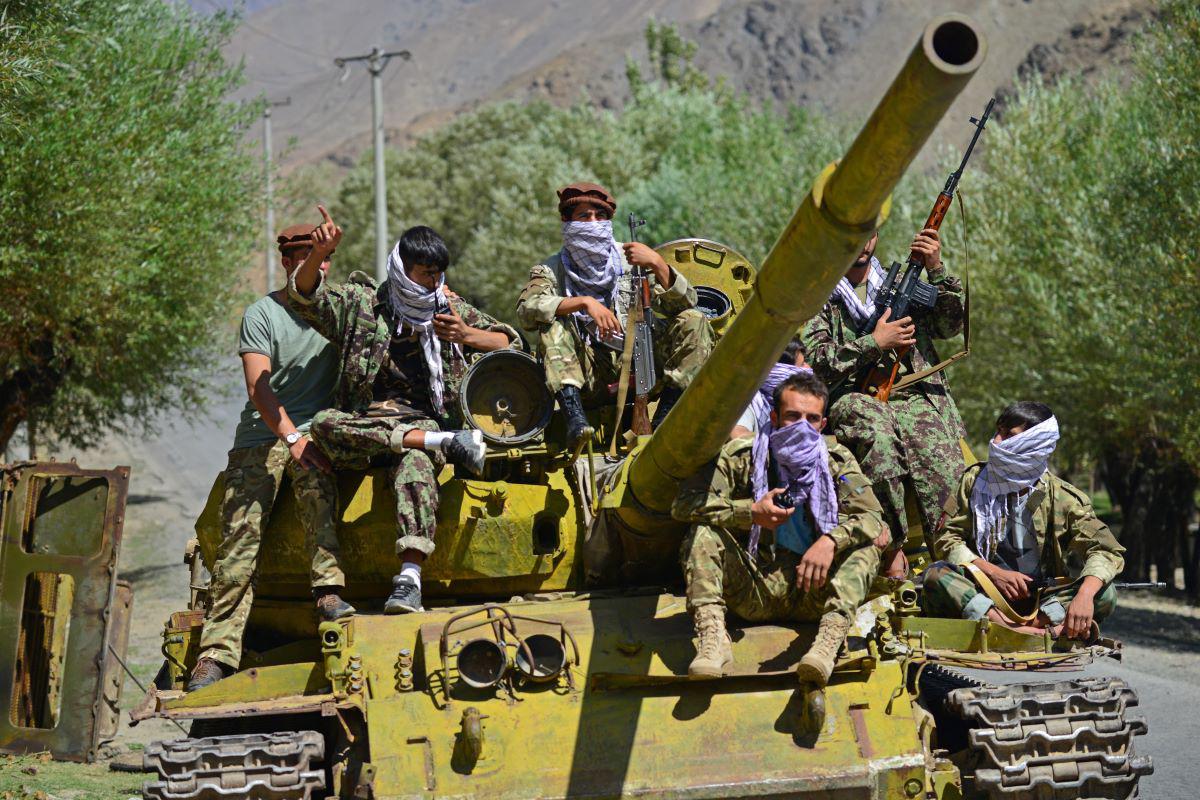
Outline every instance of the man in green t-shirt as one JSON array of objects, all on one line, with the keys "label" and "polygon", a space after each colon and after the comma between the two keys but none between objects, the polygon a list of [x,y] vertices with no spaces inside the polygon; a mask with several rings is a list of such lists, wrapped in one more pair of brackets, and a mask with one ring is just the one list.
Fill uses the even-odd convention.
[{"label": "man in green t-shirt", "polygon": [[[209,605],[201,637],[201,654],[187,687],[192,692],[235,672],[241,659],[242,639],[254,595],[254,578],[263,534],[285,473],[290,477],[312,559],[311,578],[320,620],[331,621],[354,614],[354,609],[339,597],[346,580],[338,563],[335,518],[337,495],[335,478],[327,457],[309,440],[308,431],[313,415],[331,405],[338,369],[336,348],[295,314],[288,304],[284,288],[260,298],[247,309],[242,319],[239,348],[249,398],[238,424],[225,475],[221,514],[223,532],[209,588]],[[278,237],[282,266],[289,276],[311,252],[313,225],[297,225],[286,228]],[[320,269],[330,268],[327,257]]]}]

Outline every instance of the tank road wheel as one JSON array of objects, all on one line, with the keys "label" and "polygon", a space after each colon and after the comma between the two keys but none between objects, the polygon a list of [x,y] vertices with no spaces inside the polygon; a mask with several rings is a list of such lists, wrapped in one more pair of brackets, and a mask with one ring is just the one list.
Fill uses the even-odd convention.
[{"label": "tank road wheel", "polygon": [[325,754],[324,736],[314,731],[301,731],[194,738],[152,743],[143,753],[143,771],[157,773],[157,778],[145,784],[142,795],[145,800],[224,800],[307,800],[325,795],[325,770],[319,765]]},{"label": "tank road wheel", "polygon": [[955,689],[946,696],[946,709],[966,722],[969,749],[976,755],[974,777],[976,791],[989,798],[1018,798],[1022,800],[1128,799],[1138,797],[1139,778],[1153,772],[1151,757],[1135,755],[1133,737],[1147,732],[1145,720],[1125,717],[1127,708],[1138,705],[1137,695],[1123,680],[1109,676],[1054,682],[979,686]]}]

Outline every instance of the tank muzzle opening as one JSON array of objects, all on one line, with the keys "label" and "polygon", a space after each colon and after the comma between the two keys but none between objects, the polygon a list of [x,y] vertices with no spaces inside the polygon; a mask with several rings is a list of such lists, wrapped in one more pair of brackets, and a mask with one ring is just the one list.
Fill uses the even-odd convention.
[{"label": "tank muzzle opening", "polygon": [[971,26],[961,21],[949,20],[939,25],[933,32],[932,45],[935,55],[947,64],[957,67],[962,67],[972,62],[979,53],[980,45],[979,37]]}]

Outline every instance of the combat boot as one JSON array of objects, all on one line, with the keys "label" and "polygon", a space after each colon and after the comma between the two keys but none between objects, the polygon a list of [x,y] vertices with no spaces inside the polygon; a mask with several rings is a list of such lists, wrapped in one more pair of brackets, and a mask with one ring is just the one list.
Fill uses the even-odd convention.
[{"label": "combat boot", "polygon": [[356,609],[341,598],[337,587],[324,587],[314,591],[319,620],[323,622],[332,622],[356,614]]},{"label": "combat boot", "polygon": [[206,687],[232,674],[235,670],[211,658],[199,658],[187,685],[186,692],[193,692]]},{"label": "combat boot", "polygon": [[567,447],[573,452],[581,448],[594,434],[594,430],[583,411],[579,388],[572,386],[564,386],[557,394],[559,405],[566,417],[567,425]]},{"label": "combat boot", "polygon": [[655,413],[651,422],[652,429],[656,430],[661,424],[682,395],[683,390],[673,385],[667,384],[663,389],[660,395]]},{"label": "combat boot", "polygon": [[695,677],[719,677],[724,674],[725,669],[733,663],[731,641],[725,626],[725,609],[715,603],[698,607],[693,613],[694,623],[698,639],[696,656],[688,667],[689,675]]},{"label": "combat boot", "polygon": [[822,686],[826,685],[834,667],[838,655],[850,627],[850,620],[840,614],[830,612],[822,616],[817,634],[813,644],[797,666],[797,675],[800,682]]}]

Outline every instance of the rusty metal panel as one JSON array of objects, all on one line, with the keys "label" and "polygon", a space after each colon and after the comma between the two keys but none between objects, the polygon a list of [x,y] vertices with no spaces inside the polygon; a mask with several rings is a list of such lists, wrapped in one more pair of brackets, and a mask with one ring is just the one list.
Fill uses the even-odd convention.
[{"label": "rusty metal panel", "polygon": [[94,761],[101,735],[111,733],[113,692],[108,642],[122,646],[121,618],[127,619],[128,599],[124,594],[118,609],[116,574],[128,487],[129,467],[92,471],[70,463],[25,462],[4,466],[0,488],[0,698],[8,699],[0,716],[0,751],[18,753],[48,751],[57,759]]}]

